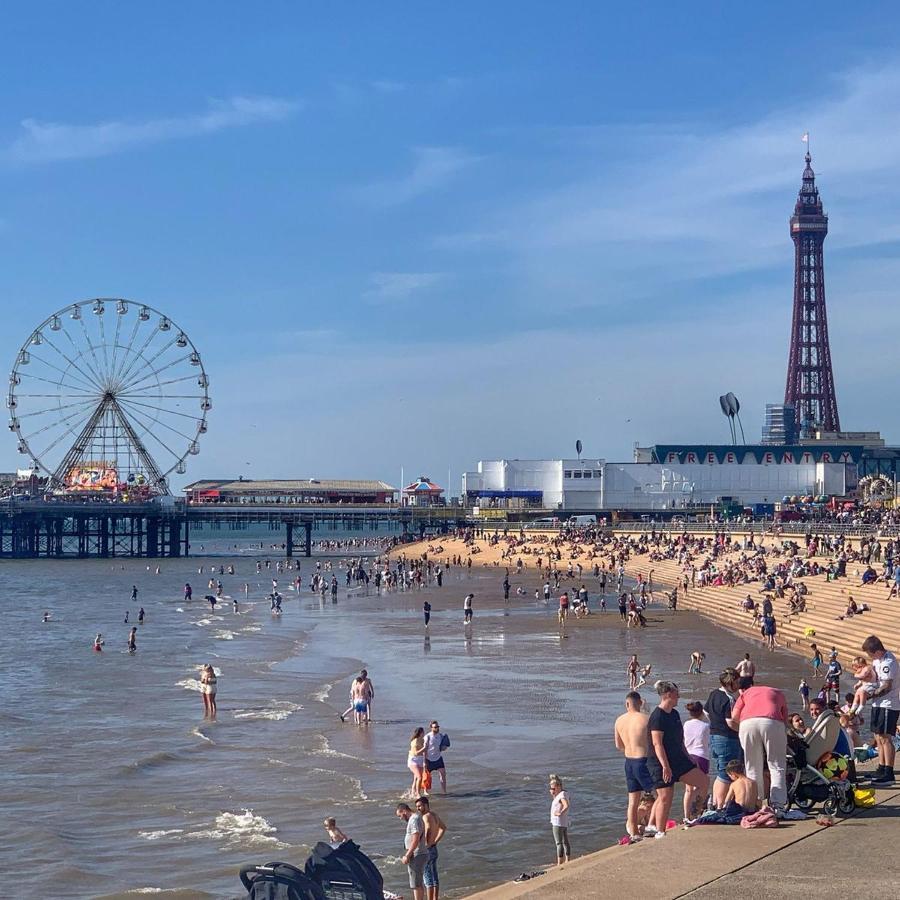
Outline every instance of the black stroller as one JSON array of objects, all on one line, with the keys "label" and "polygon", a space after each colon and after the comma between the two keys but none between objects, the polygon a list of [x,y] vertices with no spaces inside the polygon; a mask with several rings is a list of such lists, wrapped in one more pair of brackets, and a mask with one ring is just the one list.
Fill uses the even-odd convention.
[{"label": "black stroller", "polygon": [[830,777],[820,769],[808,762],[807,755],[809,744],[802,738],[794,734],[788,734],[787,772],[787,808],[794,806],[803,811],[809,810],[817,803],[822,803],[824,812],[830,815],[837,813],[848,816],[855,809],[854,790],[856,778],[853,761],[837,753],[828,754],[830,767],[838,772],[846,773],[844,777]]}]

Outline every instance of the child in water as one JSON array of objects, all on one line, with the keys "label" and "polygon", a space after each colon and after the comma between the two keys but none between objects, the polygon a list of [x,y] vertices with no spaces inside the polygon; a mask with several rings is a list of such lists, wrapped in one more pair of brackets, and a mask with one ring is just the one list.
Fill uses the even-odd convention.
[{"label": "child in water", "polygon": [[342,844],[350,839],[337,827],[335,818],[329,817],[324,820],[323,825],[328,835],[330,845],[333,849],[337,849]]}]

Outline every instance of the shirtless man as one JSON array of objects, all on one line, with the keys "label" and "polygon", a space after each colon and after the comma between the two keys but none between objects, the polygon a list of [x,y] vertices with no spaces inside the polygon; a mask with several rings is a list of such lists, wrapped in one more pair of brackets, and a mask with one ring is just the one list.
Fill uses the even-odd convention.
[{"label": "shirtless man", "polygon": [[437,866],[438,854],[437,845],[446,832],[446,826],[442,819],[435,812],[431,811],[429,799],[426,795],[416,799],[416,810],[421,815],[425,829],[424,838],[427,856],[423,878],[427,900],[438,900],[439,892],[439,879]]},{"label": "shirtless man", "polygon": [[626,830],[632,840],[640,839],[637,819],[639,806],[643,792],[652,792],[654,788],[653,780],[647,766],[648,746],[648,716],[642,711],[643,701],[639,693],[633,690],[625,696],[626,712],[617,718],[614,728],[615,746],[624,754],[628,801],[626,824]]},{"label": "shirtless man", "polygon": [[756,672],[756,668],[750,657],[750,653],[745,653],[743,659],[736,664],[735,668],[740,676],[754,677]]},{"label": "shirtless man", "polygon": [[629,678],[629,687],[633,692],[636,688],[638,683],[638,672],[640,667],[639,664],[637,654],[633,654],[628,662],[626,670]]}]

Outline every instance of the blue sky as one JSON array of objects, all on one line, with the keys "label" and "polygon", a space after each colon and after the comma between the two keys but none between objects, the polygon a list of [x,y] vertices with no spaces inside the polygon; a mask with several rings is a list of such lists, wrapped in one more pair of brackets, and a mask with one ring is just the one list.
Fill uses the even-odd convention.
[{"label": "blue sky", "polygon": [[[791,305],[792,249],[786,224],[800,183],[806,129],[831,229],[826,246],[826,281],[839,408],[845,429],[879,429],[900,443],[900,420],[889,398],[895,377],[900,265],[900,14],[894,4],[794,4],[642,3],[264,4],[161,2],[153,5],[44,3],[6,12],[0,43],[6,76],[0,83],[0,351],[10,361],[37,321],[77,298],[123,295],[166,310],[198,344],[211,379],[211,428],[187,475],[385,477],[428,474],[441,484],[482,458],[570,455],[578,437],[589,455],[627,460],[633,443],[726,440],[727,430],[716,400],[727,389],[741,397],[748,436],[758,436],[765,402],[783,397]],[[22,463],[10,434],[3,430],[0,470]]]}]

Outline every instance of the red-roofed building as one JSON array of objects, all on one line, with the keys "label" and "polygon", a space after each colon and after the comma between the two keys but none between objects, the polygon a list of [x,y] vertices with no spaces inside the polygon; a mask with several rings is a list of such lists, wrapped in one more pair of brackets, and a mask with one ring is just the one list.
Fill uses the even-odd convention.
[{"label": "red-roofed building", "polygon": [[443,497],[444,489],[431,482],[427,476],[421,476],[418,480],[402,490],[402,504],[407,506],[425,507],[446,505]]}]

